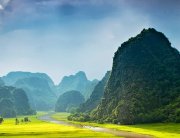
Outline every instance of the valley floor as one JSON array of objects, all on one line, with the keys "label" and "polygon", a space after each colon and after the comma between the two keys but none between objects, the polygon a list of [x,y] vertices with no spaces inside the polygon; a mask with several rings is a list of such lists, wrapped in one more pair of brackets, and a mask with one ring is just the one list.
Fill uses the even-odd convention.
[{"label": "valley floor", "polygon": [[[94,132],[87,129],[72,127],[73,126],[68,126],[51,123],[38,120],[38,117],[44,114],[39,112],[37,116],[29,116],[29,119],[32,121],[28,123],[21,123],[17,125],[15,125],[15,118],[7,119],[0,125],[0,137],[3,138],[8,138],[6,137],[15,138],[93,138],[91,137],[96,138],[113,138],[117,137],[110,134],[107,134],[98,132]],[[24,117],[20,117],[18,119],[20,120]]]},{"label": "valley floor", "polygon": [[[149,124],[131,125],[124,125],[106,124],[101,124],[85,122],[81,122],[67,121],[76,124],[78,124],[86,126],[94,126],[104,128],[108,128],[123,131],[125,131],[137,133],[147,135],[158,138],[180,138],[180,123],[159,123]],[[57,114],[53,114],[52,117],[58,120],[68,121],[66,119],[69,114],[67,113],[55,113]]]},{"label": "valley floor", "polygon": [[117,130],[114,129],[101,127],[97,126],[97,127],[95,126],[83,124],[81,124],[77,122],[76,123],[74,122],[67,121],[67,118],[68,114],[66,113],[55,114],[55,116],[53,112],[51,113],[49,113],[39,117],[40,120],[43,120],[47,122],[51,122],[57,124],[68,126],[73,126],[73,127],[86,129],[96,132],[100,132],[114,135],[119,137],[132,138],[152,138],[152,136],[141,134],[136,133],[132,132]]},{"label": "valley floor", "polygon": [[[0,125],[0,137],[3,138],[11,137],[12,138],[115,138],[120,136],[114,136],[120,134],[128,136],[132,138],[138,138],[138,137],[137,133],[142,134],[144,134],[143,137],[148,137],[150,136],[160,138],[180,138],[180,124],[153,124],[133,125],[127,126],[123,125],[107,124],[101,124],[84,122],[80,122],[68,121],[67,119],[68,113],[57,113],[53,114],[41,113],[37,113],[39,114],[35,116],[29,116],[29,119],[32,121],[27,123],[21,122],[20,124],[16,125],[15,124],[15,118],[7,119]],[[115,135],[109,134],[107,133],[111,133],[113,132],[108,130],[115,130]],[[22,117],[17,117],[20,121],[23,117],[23,115]],[[103,129],[99,132],[95,132],[101,130],[97,128],[102,128]],[[84,127],[84,126],[88,126],[89,128]],[[98,130],[93,130],[95,128]],[[133,135],[128,135],[130,134],[135,134]],[[40,121],[43,120],[45,121]]]}]

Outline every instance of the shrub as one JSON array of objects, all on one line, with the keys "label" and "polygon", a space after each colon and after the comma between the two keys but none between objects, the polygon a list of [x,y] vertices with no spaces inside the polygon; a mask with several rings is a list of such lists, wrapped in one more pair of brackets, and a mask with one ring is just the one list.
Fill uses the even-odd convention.
[{"label": "shrub", "polygon": [[1,116],[0,119],[0,124],[2,124],[4,120]]}]

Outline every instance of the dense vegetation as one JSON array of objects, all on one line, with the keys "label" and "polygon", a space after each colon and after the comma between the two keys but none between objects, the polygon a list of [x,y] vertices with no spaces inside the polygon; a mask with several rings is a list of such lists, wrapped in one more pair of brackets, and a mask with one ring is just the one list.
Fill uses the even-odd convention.
[{"label": "dense vegetation", "polygon": [[78,91],[72,90],[74,91],[70,91],[63,93],[65,94],[60,95],[56,104],[55,109],[56,112],[73,112],[80,104],[84,102],[84,98],[82,94]]},{"label": "dense vegetation", "polygon": [[[108,128],[122,131],[126,133],[127,132],[132,132],[141,134],[148,135],[152,136],[152,138],[180,138],[180,124],[178,123],[155,123],[145,124],[127,125],[120,125],[109,123],[103,123],[103,124],[92,122],[84,122],[81,120],[77,121],[79,122],[75,121],[71,121],[69,122],[73,123],[77,125],[77,124],[81,126],[91,126],[104,128]],[[53,114],[52,117],[58,120],[63,121],[68,121],[67,118],[69,117],[69,113],[55,113],[57,114]],[[132,136],[131,134],[129,137],[133,137]],[[128,137],[128,136],[127,134],[125,137]],[[134,135],[133,136],[136,137],[137,137],[137,136]],[[82,119],[84,118],[80,118],[78,119]],[[138,136],[138,137],[141,137],[143,136]],[[144,137],[146,137],[145,135]]]},{"label": "dense vegetation", "polygon": [[87,78],[85,73],[81,71],[75,74],[76,75],[65,76],[57,87],[57,91],[58,95],[60,95],[68,91],[75,90],[80,91],[81,93],[85,98],[85,99],[89,98],[94,88],[98,82],[97,80],[89,81]]},{"label": "dense vegetation", "polygon": [[55,91],[56,90],[53,82],[46,74],[42,73],[38,73],[22,72],[10,72],[10,73],[3,77],[3,79],[6,85],[21,88],[25,90],[27,94],[31,107],[36,110],[49,110],[54,108],[55,102],[57,100],[56,96]]},{"label": "dense vegetation", "polygon": [[31,109],[29,104],[27,96],[24,90],[20,89],[19,89],[12,87],[2,86],[4,87],[0,87],[0,116],[5,117],[15,117],[17,115],[26,115],[35,114],[35,111]]},{"label": "dense vegetation", "polygon": [[180,58],[180,54],[176,49],[172,48],[170,43],[163,33],[158,32],[154,29],[144,29],[140,34],[135,37],[130,39],[122,44],[119,48],[115,54],[113,61],[113,65],[111,75],[104,93],[104,98],[102,99],[100,104],[95,112],[93,112],[93,119],[97,120],[102,121],[125,124],[147,123],[154,122],[180,122]]},{"label": "dense vegetation", "polygon": [[85,103],[81,104],[78,110],[80,112],[89,112],[96,108],[100,102],[102,97],[103,96],[105,87],[110,75],[110,71],[108,71],[105,75],[102,80],[98,82],[98,83],[95,87],[90,97]]}]

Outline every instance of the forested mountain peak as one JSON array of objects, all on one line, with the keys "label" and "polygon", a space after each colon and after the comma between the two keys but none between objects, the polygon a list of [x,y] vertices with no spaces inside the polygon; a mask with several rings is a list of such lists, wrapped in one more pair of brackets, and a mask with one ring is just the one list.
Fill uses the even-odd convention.
[{"label": "forested mountain peak", "polygon": [[25,91],[23,89],[19,89],[14,87],[8,86],[2,86],[4,87],[0,87],[0,116],[5,117],[16,117],[16,115],[26,115],[35,114],[35,111],[31,109],[30,104],[29,106],[29,101]]},{"label": "forested mountain peak", "polygon": [[[138,35],[130,39],[122,44],[118,49],[113,59],[113,65],[111,75],[108,82],[107,86],[105,90],[104,97],[99,105],[97,110],[94,114],[94,117],[100,119],[112,122],[118,122],[126,124],[130,124],[146,122],[156,122],[171,121],[178,122],[178,111],[180,96],[180,54],[176,49],[172,48],[170,43],[163,33],[158,32],[154,29],[150,28],[151,29],[145,29]],[[167,113],[171,111],[171,115]]]},{"label": "forested mountain peak", "polygon": [[73,91],[68,91],[61,95],[60,95],[58,99],[55,107],[55,111],[60,112],[71,112],[71,111],[76,109],[80,104],[84,102],[84,98],[82,94],[78,91],[72,90]]}]

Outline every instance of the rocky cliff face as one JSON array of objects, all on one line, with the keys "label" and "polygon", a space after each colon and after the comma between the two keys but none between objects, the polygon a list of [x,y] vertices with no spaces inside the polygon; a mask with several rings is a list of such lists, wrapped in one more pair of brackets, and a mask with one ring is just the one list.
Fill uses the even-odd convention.
[{"label": "rocky cliff face", "polygon": [[90,97],[86,102],[81,105],[80,106],[78,110],[78,111],[83,112],[89,112],[96,108],[98,104],[99,104],[104,93],[104,91],[105,87],[110,75],[110,71],[108,71],[105,75],[102,80],[98,82],[98,83],[95,87]]},{"label": "rocky cliff face", "polygon": [[85,99],[89,98],[89,97],[91,94],[94,88],[98,82],[97,80],[91,81],[88,80],[85,73],[81,71],[75,74],[76,75],[65,76],[57,87],[58,96],[59,95],[60,95],[67,91],[76,90],[81,92],[81,93],[85,98]]},{"label": "rocky cliff face", "polygon": [[122,44],[118,49],[114,56],[113,61],[113,65],[111,75],[108,82],[103,98],[98,108],[93,115],[95,119],[110,122],[126,124],[131,124],[149,122],[157,122],[170,121],[176,122],[180,121],[179,117],[180,112],[178,109],[180,106],[180,54],[176,49],[172,48],[170,43],[163,33],[158,32],[154,29],[144,29],[140,34],[135,37],[130,39]]}]

